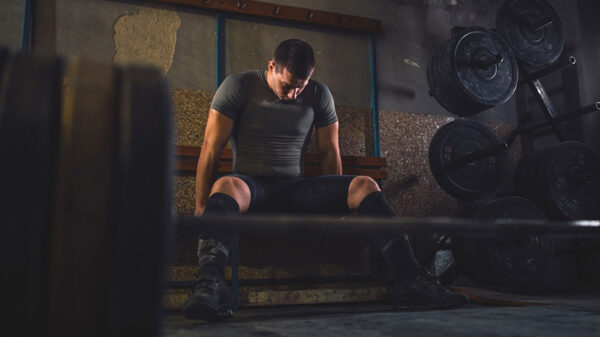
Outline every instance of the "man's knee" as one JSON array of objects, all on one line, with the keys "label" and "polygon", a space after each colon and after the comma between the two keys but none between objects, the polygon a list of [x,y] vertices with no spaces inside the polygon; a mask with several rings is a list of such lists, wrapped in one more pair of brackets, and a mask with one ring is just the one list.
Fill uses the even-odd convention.
[{"label": "man's knee", "polygon": [[368,176],[357,176],[351,180],[349,188],[349,194],[365,194],[365,196],[369,194],[380,190],[379,186],[375,180]]},{"label": "man's knee", "polygon": [[241,212],[246,212],[249,207],[250,202],[251,194],[250,190],[247,184],[240,178],[232,176],[226,176],[218,179],[213,185],[211,191],[211,195],[218,193],[222,193],[228,195],[236,200],[239,206]]},{"label": "man's knee", "polygon": [[379,186],[376,181],[371,178],[367,176],[356,176],[351,182],[349,186],[348,195],[348,206],[350,210],[357,210],[360,203],[365,197],[374,192],[380,191]]}]

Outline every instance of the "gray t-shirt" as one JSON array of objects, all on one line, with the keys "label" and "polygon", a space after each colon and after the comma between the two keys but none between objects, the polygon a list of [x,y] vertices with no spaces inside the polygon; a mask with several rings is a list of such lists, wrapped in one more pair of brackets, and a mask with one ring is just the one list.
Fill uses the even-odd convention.
[{"label": "gray t-shirt", "polygon": [[333,98],[327,86],[313,79],[293,102],[280,101],[267,84],[265,71],[256,70],[228,76],[219,87],[210,106],[235,122],[231,141],[233,153],[233,172],[253,176],[271,175],[296,176],[302,175],[304,155],[311,133],[313,125],[318,128],[330,125],[337,121]]}]

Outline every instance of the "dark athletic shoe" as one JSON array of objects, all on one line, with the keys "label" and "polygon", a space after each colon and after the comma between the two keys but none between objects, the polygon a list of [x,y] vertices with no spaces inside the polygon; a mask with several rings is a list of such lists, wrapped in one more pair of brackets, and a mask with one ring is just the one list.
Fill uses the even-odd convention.
[{"label": "dark athletic shoe", "polygon": [[226,319],[233,316],[233,297],[231,291],[222,277],[215,279],[204,279],[198,280],[194,286],[190,291],[189,295],[182,308],[185,317],[193,319],[201,319],[211,321]]},{"label": "dark athletic shoe", "polygon": [[393,308],[400,310],[408,310],[412,309],[417,310],[441,309],[458,307],[469,303],[468,297],[463,294],[453,292],[440,284],[437,278],[433,276],[424,270],[420,270],[413,278],[403,282],[396,282],[393,292],[394,297]]}]

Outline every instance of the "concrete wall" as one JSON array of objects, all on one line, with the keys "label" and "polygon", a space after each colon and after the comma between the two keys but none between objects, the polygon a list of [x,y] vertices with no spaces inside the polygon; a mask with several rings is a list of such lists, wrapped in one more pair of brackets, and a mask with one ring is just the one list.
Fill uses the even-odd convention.
[{"label": "concrete wall", "polygon": [[23,27],[25,8],[25,1],[21,0],[3,0],[0,12],[0,45],[8,47],[12,49],[17,49],[21,48],[23,33]]}]

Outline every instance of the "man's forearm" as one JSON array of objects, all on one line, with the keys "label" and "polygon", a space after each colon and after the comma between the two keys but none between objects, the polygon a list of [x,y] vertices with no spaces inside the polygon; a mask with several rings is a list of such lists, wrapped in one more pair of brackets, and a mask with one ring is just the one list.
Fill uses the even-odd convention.
[{"label": "man's forearm", "polygon": [[334,151],[329,151],[323,156],[322,161],[322,175],[342,175],[342,167],[341,158],[339,154]]},{"label": "man's forearm", "polygon": [[216,150],[207,148],[203,146],[199,157],[196,174],[195,195],[196,195],[195,206],[195,215],[201,215],[203,212],[210,194],[211,187],[218,170],[218,165],[220,154]]}]

